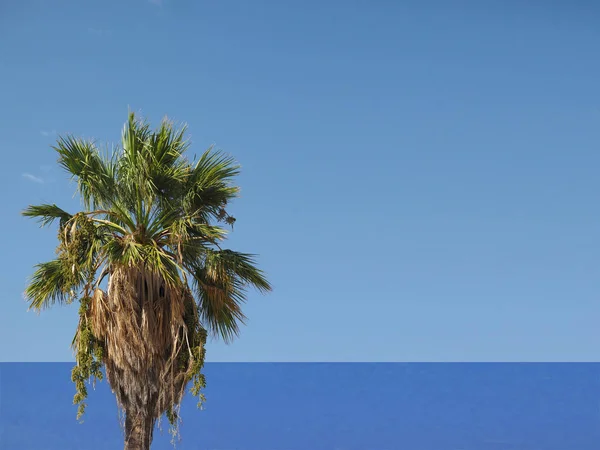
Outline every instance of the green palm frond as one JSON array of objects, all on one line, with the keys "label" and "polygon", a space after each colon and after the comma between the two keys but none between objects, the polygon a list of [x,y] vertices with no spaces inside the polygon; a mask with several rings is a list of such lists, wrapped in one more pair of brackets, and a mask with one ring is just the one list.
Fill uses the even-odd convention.
[{"label": "green palm frond", "polygon": [[116,195],[116,190],[114,174],[116,169],[112,160],[102,157],[96,146],[92,141],[87,141],[69,135],[65,137],[59,137],[55,149],[59,155],[58,163],[77,180],[79,192],[86,208],[110,204]]},{"label": "green palm frond", "polygon": [[184,205],[189,213],[196,211],[210,211],[214,214],[218,214],[218,209],[225,205],[231,200],[237,196],[239,192],[239,188],[231,184],[231,180],[239,174],[240,166],[236,163],[234,159],[210,148],[203,154],[192,168],[190,172],[186,187],[187,195]]},{"label": "green palm frond", "polygon": [[196,268],[192,274],[194,291],[198,301],[198,312],[208,331],[214,336],[221,337],[227,344],[240,334],[240,325],[245,324],[246,318],[241,307],[245,300],[242,290],[229,280],[220,278],[204,268]]},{"label": "green palm frond", "polygon": [[168,168],[174,167],[181,159],[189,147],[189,141],[184,137],[187,130],[187,126],[183,125],[179,130],[175,130],[172,122],[164,119],[156,133],[154,133],[150,140],[150,151],[157,167]]},{"label": "green palm frond", "polygon": [[145,148],[148,144],[149,139],[152,137],[152,133],[149,124],[144,120],[137,119],[134,113],[130,113],[129,116],[128,121],[124,126],[122,134],[122,144],[124,160],[130,163],[134,167],[143,158]]},{"label": "green palm frond", "polygon": [[29,205],[22,213],[23,216],[37,218],[42,227],[52,224],[55,220],[59,220],[61,227],[72,218],[72,215],[61,209],[55,204],[43,204],[39,205]]},{"label": "green palm frond", "polygon": [[30,305],[30,308],[38,311],[56,304],[69,304],[74,298],[74,296],[80,285],[74,277],[75,274],[66,266],[65,262],[59,259],[55,259],[48,262],[38,264],[25,291],[25,296]]},{"label": "green palm frond", "polygon": [[230,277],[240,280],[244,285],[251,286],[263,293],[270,292],[272,288],[263,271],[256,267],[255,255],[247,254],[233,251],[228,249],[216,251],[206,249],[205,266],[206,267],[219,273],[223,273]]},{"label": "green palm frond", "polygon": [[203,243],[216,243],[224,240],[228,236],[228,231],[223,228],[219,226],[202,223],[191,223],[188,228],[188,231],[190,235],[192,240],[199,241]]},{"label": "green palm frond", "polygon": [[251,286],[262,292],[266,292],[272,289],[263,272],[256,267],[253,256],[228,250],[216,251],[205,248],[203,263],[190,266],[190,271],[194,281],[195,292],[199,301],[198,310],[211,333],[221,336],[227,343],[239,334],[239,326],[245,323],[245,318],[241,308],[246,298],[245,289]]},{"label": "green palm frond", "polygon": [[201,187],[208,187],[212,185],[224,183],[231,181],[235,176],[239,175],[240,166],[234,161],[236,160],[220,151],[214,151],[212,146],[201,155],[201,156],[193,167],[190,180],[192,184]]}]

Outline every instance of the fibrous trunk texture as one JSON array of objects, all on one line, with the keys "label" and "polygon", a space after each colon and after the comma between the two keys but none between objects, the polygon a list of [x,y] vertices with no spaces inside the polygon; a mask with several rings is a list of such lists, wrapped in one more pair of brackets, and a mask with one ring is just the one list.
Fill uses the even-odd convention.
[{"label": "fibrous trunk texture", "polygon": [[107,378],[120,406],[125,412],[126,450],[149,449],[156,419],[180,403],[187,382],[190,368],[188,333],[185,321],[186,310],[190,312],[190,301],[195,314],[195,304],[190,292],[179,286],[171,286],[158,275],[137,267],[115,268],[111,273],[107,294],[98,288],[94,295],[89,314],[93,334],[105,344],[104,359]]},{"label": "fibrous trunk texture", "polygon": [[152,439],[155,421],[152,417],[146,417],[139,415],[126,413],[125,424],[125,450],[150,450],[150,446]]}]

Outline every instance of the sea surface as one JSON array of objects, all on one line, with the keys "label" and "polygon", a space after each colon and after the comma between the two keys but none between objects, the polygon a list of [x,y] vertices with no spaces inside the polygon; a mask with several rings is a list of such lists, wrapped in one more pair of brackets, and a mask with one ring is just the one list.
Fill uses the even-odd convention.
[{"label": "sea surface", "polygon": [[[182,406],[181,440],[176,445],[181,450],[561,450],[600,450],[600,364],[431,363],[208,363],[205,369],[207,380],[205,411],[197,411],[195,398],[186,397]],[[74,387],[70,380],[71,363],[0,363],[0,450],[93,450],[122,448],[123,442],[115,400],[106,382],[99,383],[90,393],[85,423],[76,422],[76,407],[72,405]],[[172,449],[168,427],[164,423],[162,432],[156,431],[153,449]]]}]

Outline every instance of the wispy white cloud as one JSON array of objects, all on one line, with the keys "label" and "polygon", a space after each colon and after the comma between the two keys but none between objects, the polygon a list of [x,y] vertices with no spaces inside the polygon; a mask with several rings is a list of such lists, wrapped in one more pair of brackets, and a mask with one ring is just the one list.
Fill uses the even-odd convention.
[{"label": "wispy white cloud", "polygon": [[108,29],[89,27],[88,30],[89,33],[98,36],[108,36],[112,35],[113,31],[109,29]]},{"label": "wispy white cloud", "polygon": [[55,130],[50,131],[42,130],[40,132],[42,136],[49,136],[57,134]]},{"label": "wispy white cloud", "polygon": [[39,184],[43,184],[44,183],[44,179],[42,178],[26,172],[22,174],[22,177],[31,181]]}]

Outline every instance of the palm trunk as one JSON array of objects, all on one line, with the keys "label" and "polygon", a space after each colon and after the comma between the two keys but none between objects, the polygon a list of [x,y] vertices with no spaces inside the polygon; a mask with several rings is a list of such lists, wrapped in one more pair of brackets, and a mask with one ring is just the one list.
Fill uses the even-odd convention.
[{"label": "palm trunk", "polygon": [[155,421],[151,416],[146,417],[140,414],[136,414],[126,413],[125,424],[125,450],[150,450],[150,445],[152,441]]}]

